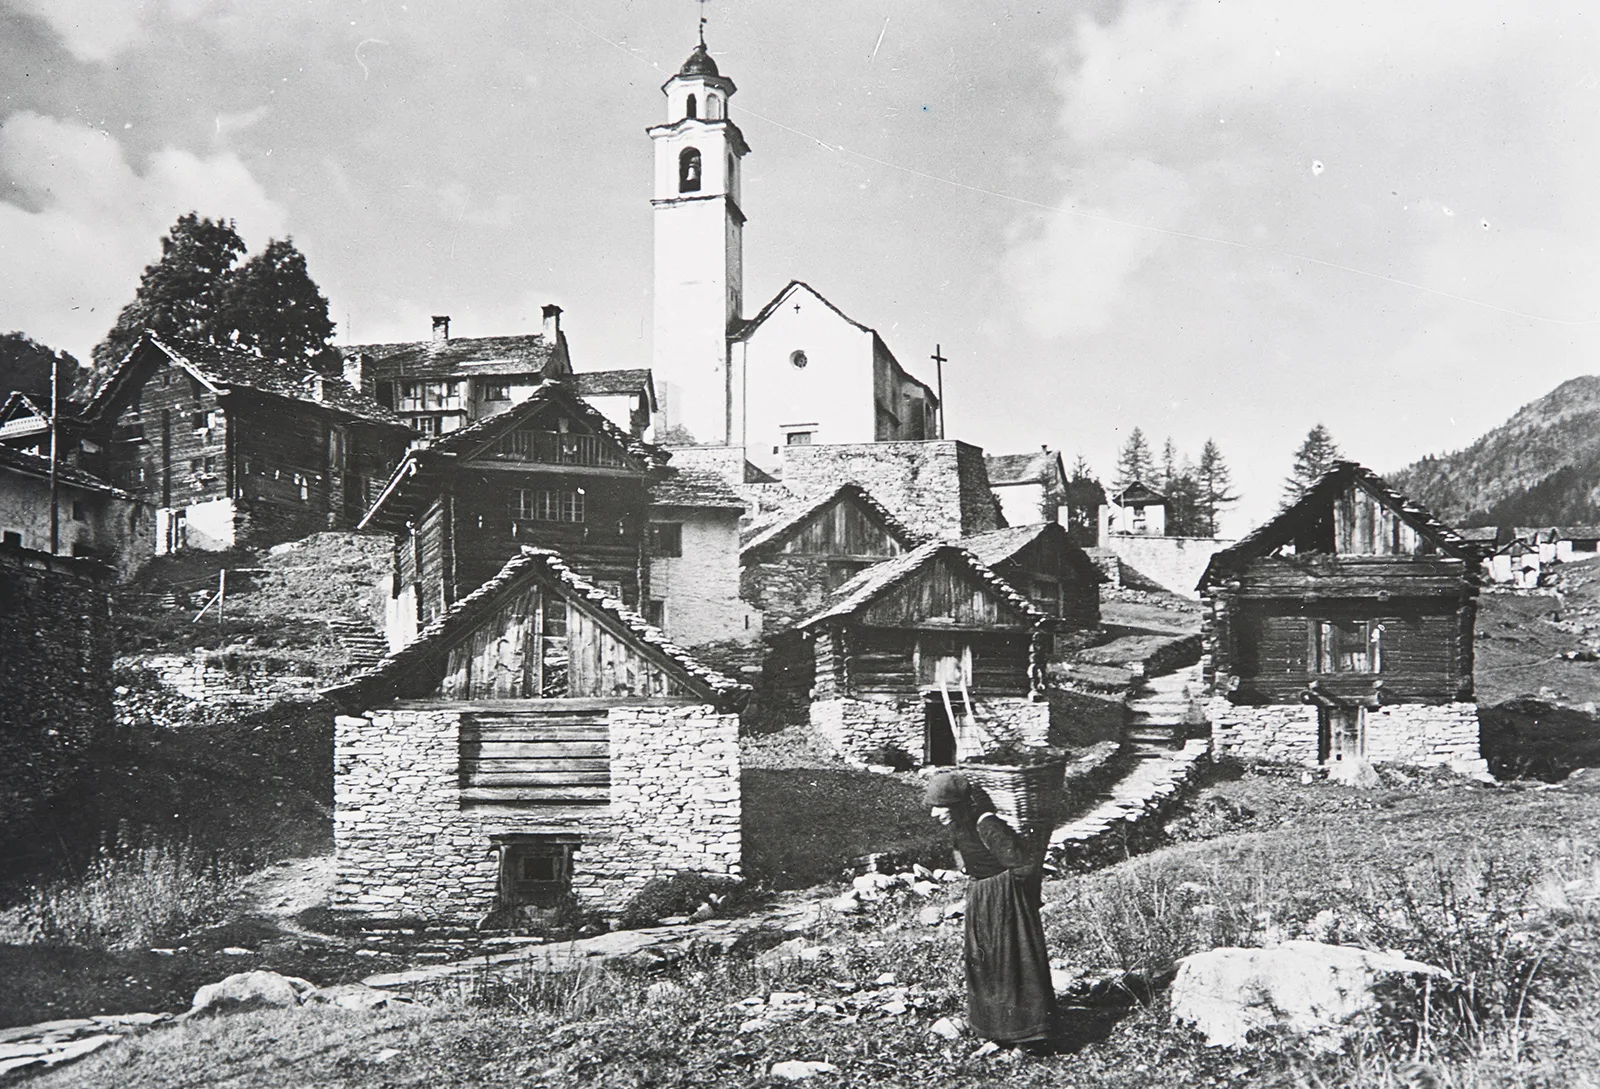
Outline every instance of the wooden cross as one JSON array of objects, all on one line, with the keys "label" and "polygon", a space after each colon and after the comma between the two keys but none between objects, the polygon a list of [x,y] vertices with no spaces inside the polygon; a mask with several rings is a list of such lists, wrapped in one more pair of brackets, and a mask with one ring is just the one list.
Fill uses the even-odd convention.
[{"label": "wooden cross", "polygon": [[939,437],[942,441],[946,437],[945,430],[945,411],[942,372],[943,364],[949,360],[942,355],[942,345],[936,343],[936,349],[931,358],[936,364],[938,408],[938,423]]}]

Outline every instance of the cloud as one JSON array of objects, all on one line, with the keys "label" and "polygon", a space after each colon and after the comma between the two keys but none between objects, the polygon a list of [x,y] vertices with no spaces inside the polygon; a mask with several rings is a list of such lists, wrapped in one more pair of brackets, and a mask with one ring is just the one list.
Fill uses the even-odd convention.
[{"label": "cloud", "polygon": [[179,216],[189,211],[232,218],[253,250],[288,227],[286,211],[269,197],[244,164],[231,152],[203,157],[168,147],[153,154],[142,172],[129,163],[119,142],[106,133],[35,113],[17,113],[0,125],[0,172],[14,184],[22,202],[0,202],[0,329],[19,329],[84,359],[134,293],[142,268],[159,255],[159,239]]}]

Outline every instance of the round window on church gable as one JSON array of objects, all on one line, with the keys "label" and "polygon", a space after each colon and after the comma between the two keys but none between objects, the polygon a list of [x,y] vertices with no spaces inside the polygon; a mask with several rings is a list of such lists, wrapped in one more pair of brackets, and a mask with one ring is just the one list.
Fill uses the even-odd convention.
[{"label": "round window on church gable", "polygon": [[797,350],[792,352],[789,358],[791,365],[798,369],[802,369],[806,367],[809,359],[803,350]]}]

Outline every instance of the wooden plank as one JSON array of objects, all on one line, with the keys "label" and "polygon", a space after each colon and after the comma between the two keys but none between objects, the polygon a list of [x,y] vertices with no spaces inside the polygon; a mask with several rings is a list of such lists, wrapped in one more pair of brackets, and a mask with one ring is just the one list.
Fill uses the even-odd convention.
[{"label": "wooden plank", "polygon": [[469,787],[461,790],[459,795],[461,802],[474,803],[487,803],[582,804],[605,805],[610,803],[610,787],[580,786],[555,788],[497,787]]},{"label": "wooden plank", "polygon": [[552,757],[523,755],[507,757],[496,755],[463,756],[463,763],[472,765],[483,771],[495,771],[513,773],[521,771],[532,772],[589,772],[606,768],[609,763],[609,753],[601,753],[596,755]]},{"label": "wooden plank", "polygon": [[467,769],[467,788],[488,787],[526,788],[557,787],[585,788],[591,786],[608,787],[610,782],[610,771],[506,772],[480,769]]}]

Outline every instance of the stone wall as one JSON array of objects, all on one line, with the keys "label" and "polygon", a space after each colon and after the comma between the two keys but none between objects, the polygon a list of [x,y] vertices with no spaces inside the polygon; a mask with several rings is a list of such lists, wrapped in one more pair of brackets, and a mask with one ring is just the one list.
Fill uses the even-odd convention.
[{"label": "stone wall", "polygon": [[[1233,539],[1130,535],[1114,533],[1102,536],[1101,547],[1115,554],[1121,562],[1170,592],[1193,599],[1198,599],[1197,583],[1213,555],[1235,543]],[[1119,570],[1117,584],[1124,578]]]},{"label": "stone wall", "polygon": [[271,660],[229,659],[225,650],[219,659],[218,652],[198,648],[190,655],[144,655],[118,660],[118,666],[149,669],[163,686],[192,701],[205,704],[208,712],[260,710],[282,701],[312,698],[327,681],[317,677],[290,673],[274,668]]},{"label": "stone wall", "polygon": [[752,642],[761,638],[761,614],[745,605],[740,596],[738,509],[730,508],[698,509],[661,506],[651,508],[651,522],[679,524],[681,536],[681,555],[652,557],[650,569],[650,596],[664,603],[664,630],[675,643],[691,649],[703,644],[726,640]]},{"label": "stone wall", "polygon": [[955,440],[916,441],[784,447],[782,476],[785,487],[803,496],[817,496],[845,482],[856,481],[917,534],[951,540],[999,527],[997,513],[981,449]]},{"label": "stone wall", "polygon": [[592,811],[462,807],[459,791],[459,739],[462,711],[440,708],[392,709],[336,718],[334,832],[338,875],[331,902],[334,910],[377,917],[474,923],[494,909],[498,890],[498,857],[491,837],[520,834],[577,834],[583,841],[573,857],[572,891],[583,907],[615,914],[646,881],[683,869],[726,875],[740,874],[740,806],[736,716],[716,714],[710,707],[616,708],[609,712],[612,803]]},{"label": "stone wall", "polygon": [[97,563],[12,547],[0,547],[0,819],[9,830],[57,792],[92,743],[112,722],[111,670],[113,650],[108,591],[112,570]]},{"label": "stone wall", "polygon": [[[1365,715],[1365,752],[1368,762],[1423,766],[1446,766],[1466,774],[1487,770],[1479,751],[1479,722],[1475,703],[1458,702],[1439,705],[1399,704],[1368,710]],[[1213,751],[1219,755],[1315,767],[1318,762],[1318,713],[1314,705],[1239,706],[1215,696],[1207,704],[1207,716],[1211,722]]]},{"label": "stone wall", "polygon": [[[924,752],[926,704],[920,699],[882,698],[836,698],[812,701],[809,714],[812,727],[845,761],[862,766],[872,762],[879,749],[896,749],[920,763]],[[964,758],[985,753],[1009,742],[1042,746],[1050,736],[1051,703],[1024,698],[988,698],[977,701],[977,725],[956,730],[958,756]]]},{"label": "stone wall", "polygon": [[829,596],[836,580],[831,580],[828,559],[779,553],[768,559],[745,564],[740,571],[740,596],[762,616],[764,634],[769,638],[781,634],[820,609]]}]

